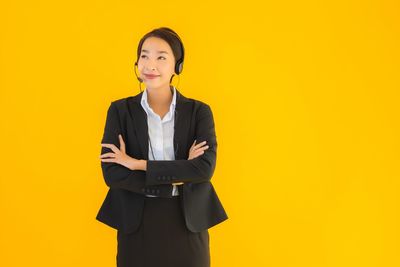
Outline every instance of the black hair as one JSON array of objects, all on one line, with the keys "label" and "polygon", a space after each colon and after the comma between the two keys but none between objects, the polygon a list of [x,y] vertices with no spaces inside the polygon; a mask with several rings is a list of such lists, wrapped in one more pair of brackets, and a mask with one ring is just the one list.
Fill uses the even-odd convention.
[{"label": "black hair", "polygon": [[[152,30],[144,35],[139,42],[139,44],[137,50],[137,60],[138,62],[141,52],[142,46],[145,40],[150,37],[157,37],[162,39],[168,43],[171,48],[172,51],[175,59],[175,71],[178,75],[182,70],[183,66],[184,53],[184,49],[182,41],[176,32],[171,29],[167,27],[161,27]],[[182,63],[180,71],[179,70],[179,66],[176,64]]]}]

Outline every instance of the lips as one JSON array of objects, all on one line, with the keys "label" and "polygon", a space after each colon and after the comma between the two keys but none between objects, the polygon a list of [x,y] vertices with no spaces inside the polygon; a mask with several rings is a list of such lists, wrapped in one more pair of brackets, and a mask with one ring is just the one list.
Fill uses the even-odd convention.
[{"label": "lips", "polygon": [[153,79],[159,77],[159,75],[154,75],[144,74],[144,76],[148,79]]}]

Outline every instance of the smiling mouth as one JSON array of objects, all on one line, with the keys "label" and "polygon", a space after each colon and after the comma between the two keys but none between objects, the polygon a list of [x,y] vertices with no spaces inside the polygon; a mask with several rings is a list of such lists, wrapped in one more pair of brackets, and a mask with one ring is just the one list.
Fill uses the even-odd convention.
[{"label": "smiling mouth", "polygon": [[153,79],[159,77],[159,75],[150,75],[144,74],[144,76],[148,79]]}]

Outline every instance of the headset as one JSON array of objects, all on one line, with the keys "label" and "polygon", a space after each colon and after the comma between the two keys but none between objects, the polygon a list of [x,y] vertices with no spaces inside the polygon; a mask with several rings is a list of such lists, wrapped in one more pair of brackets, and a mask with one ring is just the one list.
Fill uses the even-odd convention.
[{"label": "headset", "polygon": [[[178,59],[175,64],[174,70],[177,75],[179,75],[182,71],[183,70],[184,56],[185,52],[183,43],[181,39],[175,32],[168,28],[164,27],[160,30],[166,31],[176,37],[180,44],[182,54],[181,58]],[[143,79],[142,79],[137,75],[136,68],[138,66],[138,62],[141,51],[140,50],[141,46],[139,46],[137,52],[137,58],[135,62],[134,67],[135,74],[139,82],[142,83],[143,83]],[[174,75],[172,75],[170,82],[171,84],[172,79]],[[140,83],[139,85],[140,88]]]}]

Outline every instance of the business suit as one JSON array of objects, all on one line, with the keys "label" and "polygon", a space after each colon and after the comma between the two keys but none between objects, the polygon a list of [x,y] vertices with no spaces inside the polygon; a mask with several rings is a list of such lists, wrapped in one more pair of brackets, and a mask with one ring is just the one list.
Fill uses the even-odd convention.
[{"label": "business suit", "polygon": [[[192,232],[200,232],[229,219],[211,183],[216,164],[217,143],[212,112],[209,106],[203,102],[185,97],[177,90],[177,94],[175,114],[175,131],[174,138],[175,160],[147,160],[147,171],[131,170],[117,163],[101,162],[102,171],[105,182],[109,188],[105,199],[97,214],[96,219],[124,233],[132,233],[136,231],[141,223],[145,198],[145,194],[157,195],[161,197],[171,197],[172,191],[172,183],[184,182],[178,187],[181,198],[182,210],[187,228]],[[141,93],[137,95],[113,101],[108,110],[102,143],[111,143],[119,147],[118,133],[122,135],[126,145],[126,153],[130,156],[137,159],[148,159],[148,132],[146,114],[140,104]],[[209,147],[204,153],[196,158],[187,161],[189,149],[196,138],[196,144],[206,140]],[[110,148],[102,147],[101,154],[112,152]]]}]

